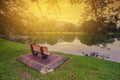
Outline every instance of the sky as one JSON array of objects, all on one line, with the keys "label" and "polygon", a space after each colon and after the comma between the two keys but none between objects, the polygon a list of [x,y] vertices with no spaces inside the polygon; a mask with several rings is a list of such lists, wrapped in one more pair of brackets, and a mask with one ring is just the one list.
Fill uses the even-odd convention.
[{"label": "sky", "polygon": [[[41,18],[41,16],[47,16],[48,18],[55,19],[62,21],[71,22],[71,23],[75,23],[75,24],[79,22],[80,17],[83,17],[80,15],[84,12],[85,6],[83,3],[79,4],[78,4],[71,6],[71,4],[69,4],[67,0],[63,1],[65,0],[60,1],[59,5],[60,7],[61,8],[55,7],[53,5],[53,7],[45,3],[45,0],[40,0],[39,4],[41,8],[41,13],[39,9],[40,8],[38,8],[36,3],[34,3],[29,0],[25,0],[29,7],[28,6],[29,12],[30,12],[37,16],[39,18]],[[56,4],[55,6],[57,6]]]}]

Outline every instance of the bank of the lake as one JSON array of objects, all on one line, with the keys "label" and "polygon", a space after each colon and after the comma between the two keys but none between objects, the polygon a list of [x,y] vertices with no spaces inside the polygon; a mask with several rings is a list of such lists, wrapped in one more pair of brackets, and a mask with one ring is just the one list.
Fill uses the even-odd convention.
[{"label": "bank of the lake", "polygon": [[[34,35],[45,34],[77,34],[81,35],[90,34],[92,35],[92,33],[79,32],[35,32]],[[104,35],[120,35],[120,32],[109,32]],[[97,33],[93,33],[93,35],[95,34]]]},{"label": "bank of the lake", "polygon": [[55,52],[53,53],[64,55],[68,57],[70,59],[64,63],[64,64],[57,68],[54,72],[46,74],[47,75],[42,75],[38,72],[35,71],[16,61],[17,57],[23,54],[30,52],[30,48],[22,44],[5,40],[4,39],[0,39],[0,80],[22,80],[20,75],[25,72],[28,73],[27,80],[61,80],[120,80],[120,63],[119,63],[108,61],[92,58],[88,58],[88,57],[72,55],[59,52]]}]

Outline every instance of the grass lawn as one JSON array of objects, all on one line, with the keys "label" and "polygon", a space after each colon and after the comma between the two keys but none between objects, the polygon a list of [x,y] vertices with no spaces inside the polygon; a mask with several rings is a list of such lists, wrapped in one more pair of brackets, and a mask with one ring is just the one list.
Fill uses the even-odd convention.
[{"label": "grass lawn", "polygon": [[[120,63],[113,62],[109,61],[106,61],[98,59],[91,58],[80,56],[72,55],[59,52],[55,52],[53,53],[64,55],[68,57],[70,59],[67,61],[62,65],[56,69],[52,72],[45,75],[41,75],[39,72],[35,71],[32,69],[16,61],[17,57],[23,54],[30,52],[30,48],[22,44],[5,40],[4,39],[0,39],[0,80],[120,80]],[[29,75],[29,77],[25,78],[21,78],[21,74],[25,72],[27,72]]]}]

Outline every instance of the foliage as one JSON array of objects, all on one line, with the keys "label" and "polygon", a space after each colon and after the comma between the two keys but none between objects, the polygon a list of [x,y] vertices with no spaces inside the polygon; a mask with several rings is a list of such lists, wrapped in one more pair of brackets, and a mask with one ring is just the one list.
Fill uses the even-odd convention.
[{"label": "foliage", "polygon": [[[12,0],[7,0],[9,1],[4,0],[0,0],[0,34],[8,36],[10,35],[19,34],[23,35],[28,34],[33,34],[37,32],[59,32],[57,31],[61,32],[68,31],[70,30],[68,29],[72,27],[70,26],[71,27],[67,26],[62,29],[62,25],[63,26],[62,24],[59,28],[57,25],[58,21],[50,19],[49,20],[46,16],[42,16],[41,19],[40,19],[31,13],[29,12],[27,7],[30,7],[24,2],[26,1],[20,0],[16,0],[18,1]],[[74,26],[73,23],[72,25]],[[31,0],[33,1],[35,0]],[[71,33],[71,30],[70,31]]]},{"label": "foliage", "polygon": [[[17,34],[23,34],[27,31],[31,30],[29,26],[29,28],[25,25],[28,23],[29,24],[27,26],[28,26],[32,24],[27,22],[31,22],[31,21],[35,19],[37,20],[35,16],[29,13],[29,15],[27,15],[28,13],[27,14],[27,9],[28,5],[26,5],[26,3],[24,1],[20,0],[17,1],[13,0],[6,0],[8,1],[4,0],[0,0],[0,21],[1,33],[5,35],[14,34],[12,33]],[[32,15],[33,17],[30,16]]]},{"label": "foliage", "polygon": [[[119,0],[68,0],[68,3],[72,4],[70,5],[72,6],[76,4],[78,4],[85,3],[83,4],[87,5],[85,11],[86,12],[82,14],[85,15],[87,16],[83,16],[85,17],[89,17],[90,16],[91,17],[92,15],[92,19],[101,20],[104,22],[105,21],[118,21],[119,19],[119,10],[120,6],[119,5],[116,9],[114,6],[110,7],[109,5],[112,5],[118,1]],[[62,0],[49,0],[45,1],[49,4],[47,5],[51,5],[48,7],[53,6],[51,7],[55,7],[58,9],[55,11],[59,11],[60,9],[59,2]],[[39,0],[31,0],[31,1],[39,3],[37,2],[41,0]],[[109,13],[104,13],[107,11]],[[111,12],[113,13],[115,14],[111,14]],[[86,19],[87,21],[87,18],[83,18]],[[83,17],[82,15],[81,16]]]},{"label": "foliage", "polygon": [[110,32],[117,32],[117,29],[119,32],[119,28],[118,30],[117,27],[116,23],[112,22],[108,23],[107,31]]},{"label": "foliage", "polygon": [[12,25],[7,24],[5,27],[4,23],[5,24],[7,23],[2,22],[0,30],[0,34],[6,35],[6,36],[18,34],[24,35],[27,34],[34,34],[38,32],[74,32],[76,29],[75,25],[71,23],[64,22],[62,25],[61,22],[51,19],[47,18],[48,17],[43,17],[42,20],[38,20],[38,18],[33,15],[29,15],[29,16],[28,18],[23,20],[24,21],[15,22],[17,21],[11,23],[15,23],[15,25],[11,24]]},{"label": "foliage", "polygon": [[120,16],[119,12],[120,14],[120,6],[115,5],[115,3],[120,2],[117,0],[69,0],[69,3],[72,5],[74,5],[78,3],[79,4],[83,3],[87,5],[85,10],[85,14],[84,12],[83,15],[80,16],[86,15],[84,17],[84,19],[87,19],[83,21],[85,21],[89,19],[87,18],[85,17],[91,17],[91,19],[100,20],[102,20],[104,22],[108,22],[108,23],[112,21],[113,22],[119,23],[118,22],[120,19],[119,14]]},{"label": "foliage", "polygon": [[80,31],[90,34],[103,34],[107,32],[106,29],[107,25],[101,21],[87,20],[89,21],[84,22],[79,28],[78,26],[78,31]]}]

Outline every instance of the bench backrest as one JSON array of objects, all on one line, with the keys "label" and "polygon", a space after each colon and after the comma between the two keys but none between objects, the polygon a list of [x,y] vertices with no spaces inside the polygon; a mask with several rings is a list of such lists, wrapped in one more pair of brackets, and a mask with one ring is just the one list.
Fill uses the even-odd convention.
[{"label": "bench backrest", "polygon": [[43,53],[44,52],[48,52],[48,48],[44,46],[42,46]]},{"label": "bench backrest", "polygon": [[40,46],[38,45],[30,45],[32,50],[33,51],[37,52],[41,52]]},{"label": "bench backrest", "polygon": [[42,54],[50,55],[49,51],[48,53],[48,48],[44,46],[41,46],[32,44],[30,45],[31,47],[32,52],[38,52]]}]

